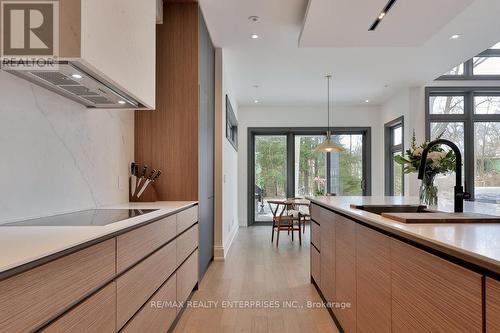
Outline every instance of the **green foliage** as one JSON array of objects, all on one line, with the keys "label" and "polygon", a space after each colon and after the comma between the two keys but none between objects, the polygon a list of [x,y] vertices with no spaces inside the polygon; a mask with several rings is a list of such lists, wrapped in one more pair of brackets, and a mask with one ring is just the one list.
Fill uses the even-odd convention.
[{"label": "green foliage", "polygon": [[[426,178],[432,178],[438,174],[446,174],[455,171],[455,165],[456,157],[452,150],[447,151],[438,146],[435,146],[430,149],[427,159],[425,174]],[[424,149],[428,146],[429,142],[425,142],[418,146],[416,143],[415,131],[413,131],[411,145],[410,149],[406,150],[406,156],[402,156],[398,155],[393,158],[395,162],[403,166],[403,172],[406,174],[418,172],[421,162],[421,156]],[[442,137],[444,132],[437,137],[438,139]]]},{"label": "green foliage", "polygon": [[[257,136],[255,140],[255,177],[256,185],[262,189],[266,198],[277,197],[286,197],[286,139],[282,136]],[[326,154],[314,151],[316,147],[325,139],[321,136],[297,136],[296,140],[300,147],[296,151],[298,178],[297,187],[300,195],[324,195],[328,190],[326,186],[327,164]],[[361,147],[354,146],[339,155],[338,166],[339,183],[338,195],[361,195],[362,163]]]}]

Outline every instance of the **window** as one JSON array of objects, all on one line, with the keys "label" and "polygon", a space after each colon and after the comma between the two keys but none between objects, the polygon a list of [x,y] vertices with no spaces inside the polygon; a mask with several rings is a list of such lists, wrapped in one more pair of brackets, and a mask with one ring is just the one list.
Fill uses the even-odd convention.
[{"label": "window", "polygon": [[324,153],[315,151],[316,147],[326,139],[326,128],[248,128],[248,220],[250,224],[271,221],[272,215],[267,200],[320,195],[332,193],[339,195],[371,195],[370,182],[371,169],[370,162],[370,128],[353,127],[355,128],[332,128],[332,140],[343,145],[345,151],[338,153]]},{"label": "window", "polygon": [[442,75],[438,80],[473,80],[496,79],[500,79],[500,43],[497,43],[490,48],[469,60],[463,63],[458,65]]},{"label": "window", "polygon": [[[432,140],[441,137],[457,144],[463,155],[463,179],[467,185],[467,189],[472,195],[475,200],[493,203],[500,203],[500,88],[486,87],[463,88],[459,87],[428,87],[426,91],[426,133],[427,139]],[[440,175],[436,181],[440,194],[446,198],[453,199],[453,188],[455,184],[454,174]]]},{"label": "window", "polygon": [[404,181],[403,166],[394,162],[395,156],[402,155],[404,154],[404,142],[403,138],[404,128],[404,118],[400,117],[386,124],[385,125],[385,159],[386,163],[385,174],[385,193],[389,196],[404,196]]}]

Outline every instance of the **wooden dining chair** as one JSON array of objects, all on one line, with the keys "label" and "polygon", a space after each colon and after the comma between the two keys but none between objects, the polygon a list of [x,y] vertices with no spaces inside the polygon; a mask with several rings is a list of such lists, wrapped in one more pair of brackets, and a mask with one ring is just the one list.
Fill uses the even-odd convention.
[{"label": "wooden dining chair", "polygon": [[271,242],[274,242],[274,234],[276,231],[276,246],[280,245],[279,244],[279,237],[281,231],[287,231],[288,235],[291,231],[292,235],[292,242],[294,239],[294,231],[299,231],[299,243],[301,246],[301,220],[300,213],[296,215],[294,214],[290,215],[291,205],[285,201],[279,200],[269,200],[268,203],[271,210],[273,216],[272,225],[272,235]]},{"label": "wooden dining chair", "polygon": [[304,200],[308,201],[308,205],[300,204],[293,204],[293,211],[296,211],[300,213],[301,222],[302,228],[302,233],[306,233],[305,232],[306,223],[311,221],[310,208],[310,201],[309,201],[302,197],[293,197],[295,198],[291,198],[287,199],[290,201],[299,200],[305,201]]}]

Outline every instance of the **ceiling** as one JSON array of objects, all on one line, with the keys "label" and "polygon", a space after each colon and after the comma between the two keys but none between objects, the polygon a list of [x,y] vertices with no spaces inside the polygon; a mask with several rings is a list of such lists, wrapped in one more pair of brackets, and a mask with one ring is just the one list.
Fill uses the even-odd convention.
[{"label": "ceiling", "polygon": [[[374,32],[368,32],[369,27],[386,4],[385,0],[199,0],[211,35],[215,45],[224,49],[224,59],[239,106],[255,105],[253,100],[258,99],[261,106],[323,106],[326,102],[326,73],[332,73],[334,78],[334,105],[368,105],[381,104],[402,88],[422,85],[432,80],[455,65],[477,54],[500,40],[500,0],[398,0],[394,6]],[[260,16],[259,22],[253,23],[247,19],[252,15]],[[462,34],[461,38],[454,40],[448,38],[454,34]],[[260,39],[250,39],[252,33],[259,33]]]},{"label": "ceiling", "polygon": [[464,10],[468,6],[475,0],[421,0],[415,1],[401,0],[397,1],[375,31],[369,31],[369,28],[387,4],[388,0],[311,0],[308,5],[303,28],[300,38],[300,47],[417,47],[423,44],[446,24]]}]

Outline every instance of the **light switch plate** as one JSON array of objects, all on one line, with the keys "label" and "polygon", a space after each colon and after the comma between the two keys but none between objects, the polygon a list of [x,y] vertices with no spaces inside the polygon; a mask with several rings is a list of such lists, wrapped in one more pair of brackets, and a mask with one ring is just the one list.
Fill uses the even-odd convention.
[{"label": "light switch plate", "polygon": [[118,189],[121,190],[126,190],[127,188],[127,184],[126,177],[120,176],[118,176]]}]

